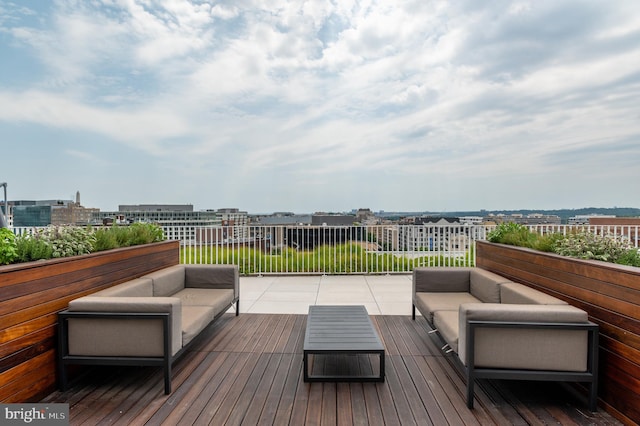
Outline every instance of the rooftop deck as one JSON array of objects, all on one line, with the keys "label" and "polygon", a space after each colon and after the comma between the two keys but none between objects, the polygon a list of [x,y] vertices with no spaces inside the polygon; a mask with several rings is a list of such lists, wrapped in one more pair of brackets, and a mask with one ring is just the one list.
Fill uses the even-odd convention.
[{"label": "rooftop deck", "polygon": [[[508,381],[480,381],[476,389],[476,409],[468,410],[464,399],[465,385],[461,374],[439,348],[424,319],[411,320],[410,277],[406,275],[391,276],[269,277],[241,278],[241,316],[227,314],[203,334],[189,352],[174,365],[172,395],[164,395],[161,370],[149,368],[101,367],[80,379],[66,392],[55,392],[42,401],[70,403],[71,424],[214,424],[293,424],[477,424],[620,424],[606,412],[588,413],[584,397],[571,387],[556,383]],[[386,348],[386,381],[382,383],[304,383],[302,379],[302,349],[308,304],[365,304]],[[365,370],[375,368],[376,362],[370,362],[369,357],[351,355],[339,360],[335,357],[328,357],[314,364],[314,368],[345,368]]]}]

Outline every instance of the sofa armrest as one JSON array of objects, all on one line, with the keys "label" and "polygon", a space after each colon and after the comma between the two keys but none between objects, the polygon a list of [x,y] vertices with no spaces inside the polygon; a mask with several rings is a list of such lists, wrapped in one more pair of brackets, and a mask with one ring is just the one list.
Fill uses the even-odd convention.
[{"label": "sofa armrest", "polygon": [[185,288],[201,288],[224,289],[234,289],[234,299],[239,298],[239,270],[237,265],[201,265],[189,264],[185,266]]},{"label": "sofa armrest", "polygon": [[160,314],[168,314],[171,340],[171,356],[176,354],[182,347],[182,306],[179,298],[169,297],[104,297],[86,296],[70,302],[68,310],[68,342],[69,354],[93,356],[162,356],[164,352],[164,333]]},{"label": "sofa armrest", "polygon": [[467,386],[467,407],[473,409],[474,381],[478,378],[533,380],[576,381],[589,383],[589,410],[597,411],[598,367],[598,325],[588,321],[586,312],[568,305],[520,305],[480,304],[461,304],[459,311],[459,359],[466,366]]},{"label": "sofa armrest", "polygon": [[585,372],[588,368],[590,333],[598,326],[589,322],[586,312],[570,305],[524,305],[483,303],[485,304],[470,303],[461,305],[459,311],[459,357],[465,366],[475,368],[494,368]]}]

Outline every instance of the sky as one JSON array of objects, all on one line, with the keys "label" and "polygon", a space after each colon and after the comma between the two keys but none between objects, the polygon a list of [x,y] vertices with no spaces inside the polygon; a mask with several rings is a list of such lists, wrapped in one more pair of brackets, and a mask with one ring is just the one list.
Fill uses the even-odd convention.
[{"label": "sky", "polygon": [[112,211],[122,204],[191,204],[197,209],[237,208],[250,213],[288,211],[299,213],[348,211],[359,208],[392,211],[451,211],[601,207],[640,207],[640,2],[633,0],[432,1],[428,0],[312,0],[190,0],[0,0],[0,182],[7,182],[8,200],[73,199],[80,190],[82,205]]}]

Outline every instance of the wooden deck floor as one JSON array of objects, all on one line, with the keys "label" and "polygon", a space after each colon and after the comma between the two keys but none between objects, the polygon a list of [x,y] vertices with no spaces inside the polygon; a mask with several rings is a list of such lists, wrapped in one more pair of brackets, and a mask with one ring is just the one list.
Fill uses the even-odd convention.
[{"label": "wooden deck floor", "polygon": [[[302,379],[302,349],[306,319],[305,315],[244,314],[237,317],[227,314],[205,333],[193,349],[174,365],[173,394],[164,396],[162,372],[156,368],[104,367],[93,369],[65,392],[55,392],[42,401],[70,403],[70,424],[171,425],[209,424],[346,425],[418,424],[422,425],[559,424],[620,424],[603,410],[596,413],[587,412],[585,399],[571,388],[557,383],[480,381],[476,389],[475,409],[467,410],[464,397],[464,380],[428,334],[428,326],[422,317],[414,321],[404,316],[371,316],[386,348],[386,383],[304,383]],[[325,359],[322,368],[346,364],[354,368],[371,369],[368,356],[350,356],[336,363],[334,359]]]}]

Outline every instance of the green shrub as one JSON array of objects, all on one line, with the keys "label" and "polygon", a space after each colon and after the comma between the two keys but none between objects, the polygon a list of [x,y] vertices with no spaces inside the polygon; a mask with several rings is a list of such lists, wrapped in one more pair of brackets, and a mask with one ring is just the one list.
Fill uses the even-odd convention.
[{"label": "green shrub", "polygon": [[14,234],[10,229],[4,228],[0,228],[0,264],[9,264],[13,262],[17,257],[16,238]]},{"label": "green shrub", "polygon": [[555,233],[541,235],[531,230],[524,225],[513,223],[502,223],[487,235],[487,240],[491,242],[530,248],[541,251],[554,253],[564,256],[583,259],[591,259],[633,266],[640,266],[640,252],[632,247],[628,241],[619,239],[607,235],[603,236],[587,232],[577,232],[566,235]]},{"label": "green shrub", "polygon": [[640,267],[640,252],[638,249],[632,248],[623,253],[617,260],[616,263],[623,265],[633,266]]},{"label": "green shrub", "polygon": [[491,242],[511,245],[523,247],[534,248],[537,239],[539,234],[532,232],[529,228],[524,225],[511,222],[501,223],[487,235],[487,240]]},{"label": "green shrub", "polygon": [[49,243],[41,238],[39,234],[31,235],[25,234],[16,238],[17,252],[17,262],[26,262],[39,260],[50,259],[53,257],[53,249]]},{"label": "green shrub", "polygon": [[552,233],[548,234],[540,235],[539,234],[532,247],[533,249],[545,252],[555,252],[555,249],[559,241],[563,239],[564,235],[561,233]]},{"label": "green shrub", "polygon": [[161,227],[154,224],[140,223],[136,223],[129,226],[130,233],[129,240],[129,245],[136,245],[147,244],[164,240],[164,233]]},{"label": "green shrub", "polygon": [[95,239],[94,235],[89,228],[70,226],[51,226],[39,231],[40,236],[52,249],[52,257],[56,258],[87,254],[92,252]]},{"label": "green shrub", "polygon": [[102,251],[117,248],[119,247],[116,232],[113,228],[108,228],[99,228],[94,231],[95,240],[93,248],[93,251]]},{"label": "green shrub", "polygon": [[126,247],[164,241],[164,233],[161,227],[155,224],[140,223],[136,223],[131,225],[125,226],[114,225],[110,227],[100,228],[96,229],[94,233],[96,240],[94,244],[94,251],[99,251],[122,247]]},{"label": "green shrub", "polygon": [[136,224],[128,226],[118,226],[93,228],[89,227],[67,226],[51,226],[36,231],[31,234],[25,234],[16,237],[11,230],[0,229],[0,264],[7,263],[24,262],[86,254],[121,247],[125,247],[162,241],[165,239],[162,228],[154,224]]},{"label": "green shrub", "polygon": [[608,235],[601,235],[583,232],[569,234],[563,239],[558,241],[555,252],[560,255],[584,259],[592,259],[615,263],[632,248],[627,241],[615,238]]}]

